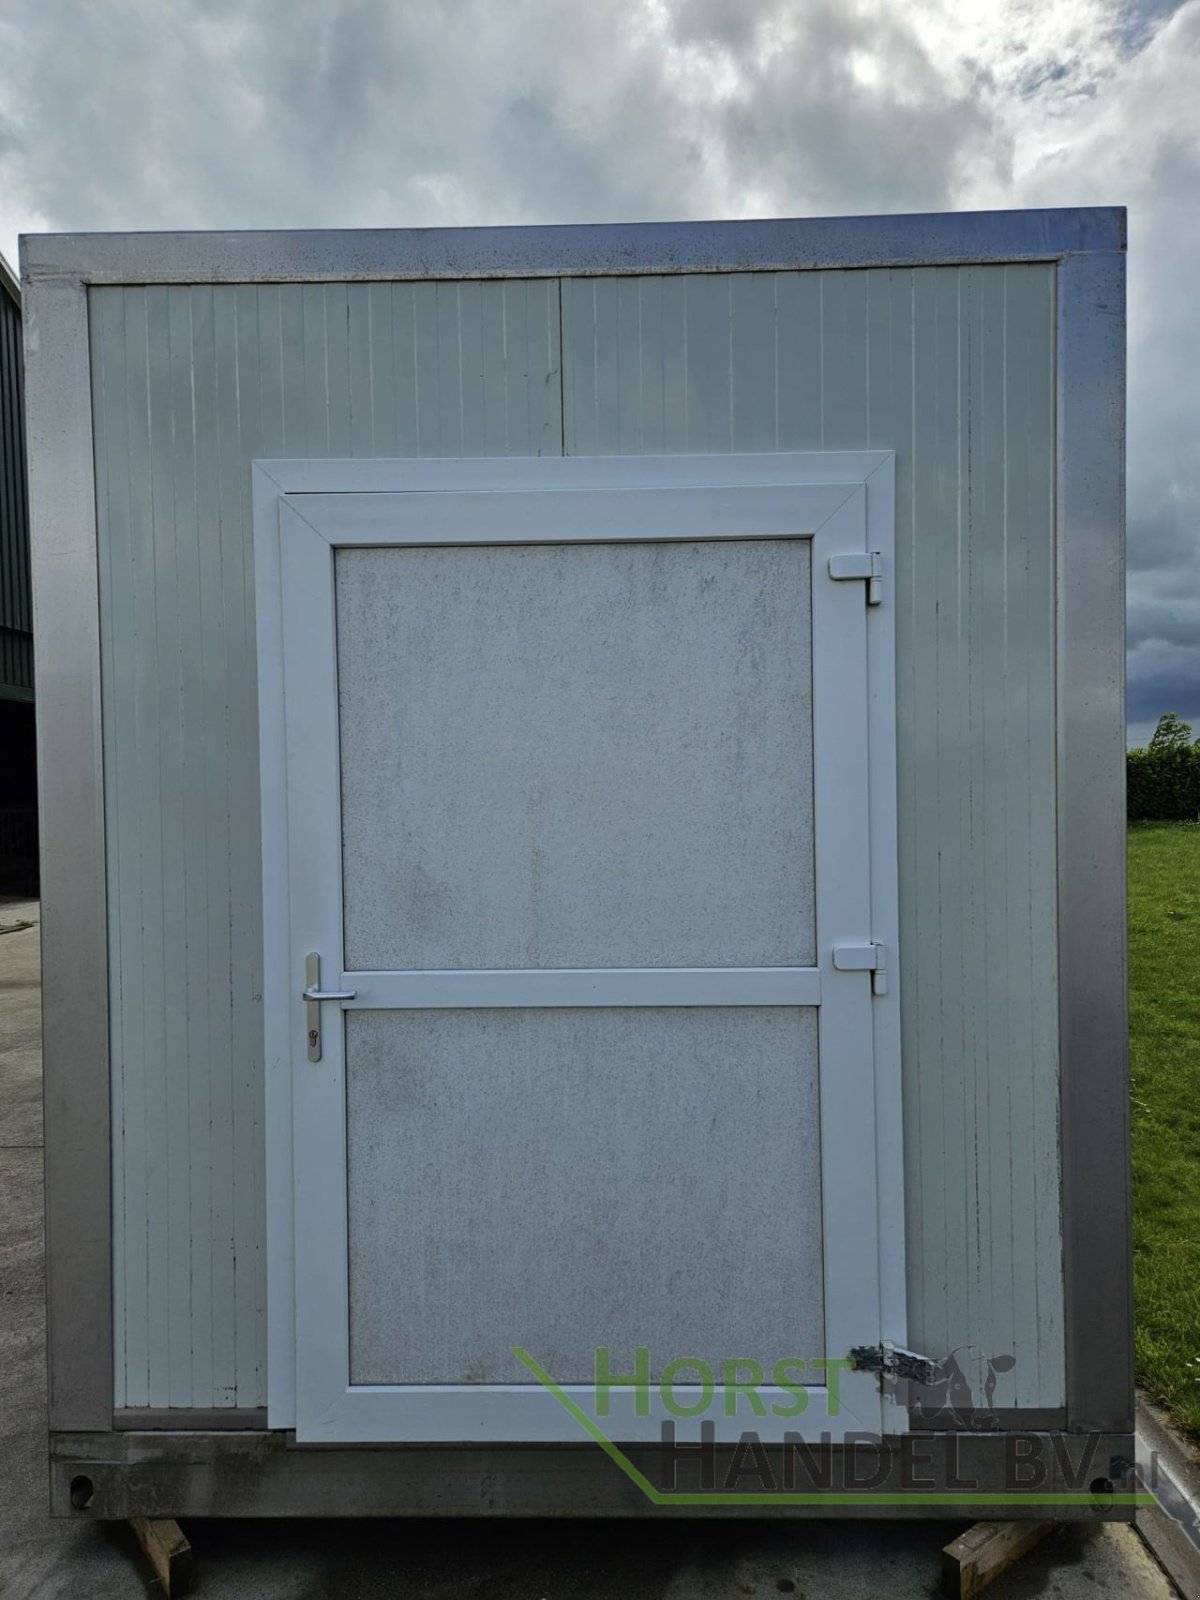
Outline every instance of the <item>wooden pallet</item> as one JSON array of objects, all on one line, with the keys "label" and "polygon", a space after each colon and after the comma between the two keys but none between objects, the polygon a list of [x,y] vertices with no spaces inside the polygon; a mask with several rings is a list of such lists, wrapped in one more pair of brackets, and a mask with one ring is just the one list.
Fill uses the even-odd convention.
[{"label": "wooden pallet", "polygon": [[129,1521],[162,1586],[164,1595],[170,1600],[186,1594],[191,1575],[192,1555],[190,1544],[175,1520],[134,1517]]},{"label": "wooden pallet", "polygon": [[944,1548],[942,1555],[942,1592],[952,1600],[971,1600],[1004,1571],[1060,1525],[1050,1522],[1020,1521],[977,1522]]}]

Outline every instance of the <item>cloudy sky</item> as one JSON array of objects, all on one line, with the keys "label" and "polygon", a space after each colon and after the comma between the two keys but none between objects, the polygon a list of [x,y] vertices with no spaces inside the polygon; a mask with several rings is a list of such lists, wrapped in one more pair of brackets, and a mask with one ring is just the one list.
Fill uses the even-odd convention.
[{"label": "cloudy sky", "polygon": [[1162,709],[1200,720],[1200,0],[613,0],[54,0],[0,0],[0,250],[15,263],[17,233],[37,229],[373,226],[835,214],[1000,206],[1123,203],[1130,207],[1129,669],[1131,734],[1141,739]]}]

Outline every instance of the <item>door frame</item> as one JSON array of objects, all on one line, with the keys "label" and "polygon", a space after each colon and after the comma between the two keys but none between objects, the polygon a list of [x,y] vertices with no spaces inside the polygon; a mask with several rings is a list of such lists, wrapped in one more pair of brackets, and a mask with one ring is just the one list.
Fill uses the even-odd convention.
[{"label": "door frame", "polygon": [[[629,539],[795,537],[812,540],[818,955],[822,1024],[830,1025],[843,996],[852,1010],[873,979],[868,972],[833,969],[833,945],[875,943],[888,951],[891,981],[866,1009],[867,1083],[820,1078],[826,1349],[831,1357],[858,1344],[905,1343],[903,1188],[897,942],[893,534],[895,469],[890,451],[724,456],[255,462],[253,472],[264,863],[269,1424],[295,1428],[301,1441],[396,1441],[391,1402],[403,1396],[406,1440],[552,1440],[579,1437],[576,1427],[548,1393],[532,1430],[528,1402],[515,1422],[512,1403],[525,1386],[461,1386],[464,1403],[447,1432],[444,1397],[456,1386],[348,1386],[348,1328],[340,1307],[299,1288],[307,1337],[298,1380],[296,1231],[338,1249],[338,1227],[296,1192],[294,1162],[311,1174],[313,1153],[303,1147],[307,1096],[323,1085],[323,1116],[343,1114],[339,1030],[325,1026],[331,1072],[302,1073],[296,1063],[303,1018],[292,931],[295,908],[289,877],[289,837],[313,829],[314,808],[336,816],[336,765],[324,796],[287,783],[288,717],[294,739],[327,728],[336,742],[336,674],[332,608],[334,551],[339,545],[609,541],[615,495]],[[779,1436],[885,1432],[887,1404],[870,1374],[843,1372],[833,1415],[830,1390],[812,1386],[804,1418],[778,1422]],[[321,983],[340,988],[340,850],[308,850],[303,895],[339,908],[336,961],[327,931],[313,944],[329,960]],[[881,557],[883,602],[867,607],[864,584],[825,580],[830,556],[870,552]],[[822,852],[865,885],[867,911],[842,927]],[[859,674],[867,737],[845,740],[837,699]],[[306,649],[292,658],[305,690],[284,696],[285,619],[302,617]],[[658,1439],[663,1414],[652,1404],[649,1417],[618,1416],[609,1426],[621,1439]],[[796,993],[768,969],[751,980],[747,995]],[[771,1438],[771,1422],[743,1415],[728,1422],[734,1437],[748,1424]],[[571,533],[551,512],[571,495]],[[876,1155],[873,1184],[860,1156],[866,1140]],[[875,1258],[875,1274],[845,1272],[865,1255]],[[663,509],[683,504],[688,515],[673,522]],[[460,994],[464,975],[454,974],[448,990]],[[852,791],[861,795],[861,811],[844,802]],[[396,534],[416,509],[409,536]]]}]

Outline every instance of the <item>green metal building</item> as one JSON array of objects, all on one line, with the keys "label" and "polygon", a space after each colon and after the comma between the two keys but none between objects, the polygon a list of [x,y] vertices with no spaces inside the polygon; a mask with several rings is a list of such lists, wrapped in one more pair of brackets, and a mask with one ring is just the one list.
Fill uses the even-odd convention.
[{"label": "green metal building", "polygon": [[21,300],[18,280],[0,256],[0,892],[34,893],[37,885],[37,833],[32,626],[29,556],[29,529],[24,437]]}]

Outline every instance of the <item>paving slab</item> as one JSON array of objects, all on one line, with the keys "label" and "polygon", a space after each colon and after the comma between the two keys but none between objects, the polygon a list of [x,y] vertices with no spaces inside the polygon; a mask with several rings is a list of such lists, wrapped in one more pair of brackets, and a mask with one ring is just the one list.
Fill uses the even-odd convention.
[{"label": "paving slab", "polygon": [[[376,1521],[194,1521],[183,1524],[195,1550],[198,1600],[367,1600],[375,1596],[425,1600],[772,1600],[781,1595],[806,1600],[922,1600],[937,1593],[941,1547],[965,1526],[960,1522],[647,1523]],[[117,1600],[160,1592],[127,1525],[49,1519],[46,1465],[37,906],[0,899],[0,929],[25,920],[35,925],[0,934],[0,1450],[0,1594],[7,1600]],[[998,1600],[1046,1595],[1065,1600],[1168,1600],[1175,1590],[1131,1526],[1070,1526],[1046,1540],[987,1591]]]}]

